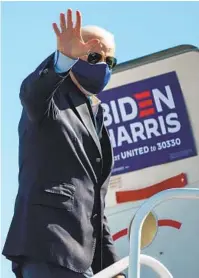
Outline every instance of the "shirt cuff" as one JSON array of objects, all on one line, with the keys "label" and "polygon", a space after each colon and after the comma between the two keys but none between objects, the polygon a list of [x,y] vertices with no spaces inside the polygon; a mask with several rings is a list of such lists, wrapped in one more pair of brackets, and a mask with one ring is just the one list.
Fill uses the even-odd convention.
[{"label": "shirt cuff", "polygon": [[58,51],[55,52],[54,60],[54,64],[55,72],[58,73],[64,73],[70,70],[74,64],[79,60],[77,59],[73,59],[65,55]]}]

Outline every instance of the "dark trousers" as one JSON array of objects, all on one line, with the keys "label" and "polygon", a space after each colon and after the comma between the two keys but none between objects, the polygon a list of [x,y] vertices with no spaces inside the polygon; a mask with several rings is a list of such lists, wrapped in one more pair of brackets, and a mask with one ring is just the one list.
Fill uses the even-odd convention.
[{"label": "dark trousers", "polygon": [[23,278],[91,278],[93,275],[92,269],[90,268],[84,273],[83,274],[74,272],[66,268],[61,267],[46,263],[44,263],[30,262],[32,261],[24,263],[24,264],[22,268],[22,272]]}]

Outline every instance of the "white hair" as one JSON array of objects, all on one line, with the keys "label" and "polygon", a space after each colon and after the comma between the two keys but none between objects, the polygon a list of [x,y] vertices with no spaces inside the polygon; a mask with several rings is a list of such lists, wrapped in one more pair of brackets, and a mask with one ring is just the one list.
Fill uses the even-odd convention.
[{"label": "white hair", "polygon": [[103,28],[93,25],[88,25],[90,26],[86,26],[82,27],[83,34],[88,35],[97,34],[99,37],[107,39],[109,41],[115,46],[115,44],[114,35],[110,32]]}]

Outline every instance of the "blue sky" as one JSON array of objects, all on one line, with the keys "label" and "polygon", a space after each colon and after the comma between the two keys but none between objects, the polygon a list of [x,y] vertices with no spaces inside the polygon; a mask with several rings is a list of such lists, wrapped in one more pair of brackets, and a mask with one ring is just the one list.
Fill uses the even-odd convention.
[{"label": "blue sky", "polygon": [[[17,179],[18,165],[18,142],[17,127],[21,111],[21,107],[18,96],[21,82],[43,59],[53,52],[56,46],[55,37],[52,28],[52,22],[59,22],[59,12],[65,12],[69,7],[74,10],[78,9],[82,12],[84,25],[98,25],[107,29],[114,33],[117,45],[117,56],[119,63],[174,46],[182,44],[190,44],[199,46],[199,37],[198,33],[199,19],[199,2],[125,2],[120,2],[3,2],[2,7],[2,65],[2,82],[1,86],[2,96],[2,185],[2,245],[6,236],[13,212],[13,207],[18,185]],[[14,277],[10,269],[10,263],[3,259],[2,262],[2,277],[10,278]]]}]

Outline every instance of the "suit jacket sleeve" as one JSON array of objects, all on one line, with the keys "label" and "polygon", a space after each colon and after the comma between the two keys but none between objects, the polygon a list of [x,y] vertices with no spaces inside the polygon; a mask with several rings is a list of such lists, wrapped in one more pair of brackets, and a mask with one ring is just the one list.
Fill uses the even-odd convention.
[{"label": "suit jacket sleeve", "polygon": [[103,269],[111,265],[119,260],[119,258],[116,253],[113,240],[111,234],[108,224],[106,216],[104,216],[103,227],[103,255]]},{"label": "suit jacket sleeve", "polygon": [[66,78],[68,74],[61,75],[55,72],[54,63],[54,52],[38,66],[35,71],[30,74],[22,83],[20,91],[20,99],[23,106],[27,113],[30,120],[34,121],[38,121],[42,119],[44,115],[48,112],[52,103],[51,102],[53,96]]},{"label": "suit jacket sleeve", "polygon": [[[107,267],[120,260],[119,256],[116,254],[116,250],[115,249],[113,240],[111,234],[108,224],[106,216],[104,216],[103,227],[103,269]],[[123,271],[117,274],[120,275],[126,278],[126,276]]]}]

